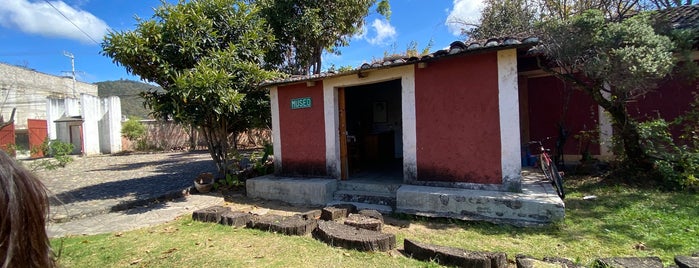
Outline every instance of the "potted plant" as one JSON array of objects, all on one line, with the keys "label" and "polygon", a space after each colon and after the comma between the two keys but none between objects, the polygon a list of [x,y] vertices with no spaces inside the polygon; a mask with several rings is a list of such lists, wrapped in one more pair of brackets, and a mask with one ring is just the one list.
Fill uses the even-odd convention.
[{"label": "potted plant", "polygon": [[199,175],[194,181],[194,185],[198,192],[203,193],[208,193],[213,188],[214,182],[214,178],[213,174],[208,172],[204,172]]}]

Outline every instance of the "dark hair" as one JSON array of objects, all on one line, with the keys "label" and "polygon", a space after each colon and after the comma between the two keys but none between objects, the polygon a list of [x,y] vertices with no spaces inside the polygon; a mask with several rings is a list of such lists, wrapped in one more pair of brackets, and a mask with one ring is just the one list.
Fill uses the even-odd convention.
[{"label": "dark hair", "polygon": [[49,210],[49,206],[46,189],[40,180],[4,152],[0,150],[0,261],[0,267],[56,267],[46,230],[46,220]]}]

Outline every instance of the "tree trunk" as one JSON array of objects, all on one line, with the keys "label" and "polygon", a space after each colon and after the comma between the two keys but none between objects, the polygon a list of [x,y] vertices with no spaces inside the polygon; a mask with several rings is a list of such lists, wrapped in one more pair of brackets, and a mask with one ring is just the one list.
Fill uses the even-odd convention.
[{"label": "tree trunk", "polygon": [[652,170],[652,164],[649,160],[648,156],[643,149],[638,128],[637,122],[629,116],[623,103],[621,104],[613,105],[608,109],[606,109],[610,114],[613,120],[613,127],[619,132],[619,136],[623,146],[625,159],[633,168],[637,168],[641,171],[648,171]]}]

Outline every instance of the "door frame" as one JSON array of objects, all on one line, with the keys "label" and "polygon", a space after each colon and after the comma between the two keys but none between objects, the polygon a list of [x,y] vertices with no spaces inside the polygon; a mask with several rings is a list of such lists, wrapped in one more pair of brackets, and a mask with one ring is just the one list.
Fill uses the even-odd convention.
[{"label": "door frame", "polygon": [[401,105],[403,155],[403,182],[408,183],[416,180],[417,174],[415,104],[415,64],[365,72],[361,75],[351,75],[328,78],[323,81],[324,109],[325,119],[326,165],[328,176],[338,179],[343,179],[343,169],[348,167],[342,157],[342,143],[346,154],[346,134],[341,143],[340,126],[340,94],[344,102],[344,91],[346,87],[358,86],[388,81],[397,79],[401,81]]}]

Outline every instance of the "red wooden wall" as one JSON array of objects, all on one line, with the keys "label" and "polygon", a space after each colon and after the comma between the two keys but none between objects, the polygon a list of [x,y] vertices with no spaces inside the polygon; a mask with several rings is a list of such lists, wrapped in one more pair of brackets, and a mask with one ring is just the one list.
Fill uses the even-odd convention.
[{"label": "red wooden wall", "polygon": [[[0,149],[5,151],[8,152],[8,145],[12,145],[16,144],[15,139],[15,128],[14,124],[10,124],[2,129],[1,131],[0,129]],[[12,156],[15,156],[16,152],[12,151]]]},{"label": "red wooden wall", "polygon": [[[32,119],[28,119],[27,124],[28,124],[29,146],[31,154],[31,157],[35,158],[36,157],[43,157],[43,152],[39,149],[41,145],[48,135],[47,120]],[[32,149],[36,147],[38,149]]]}]

